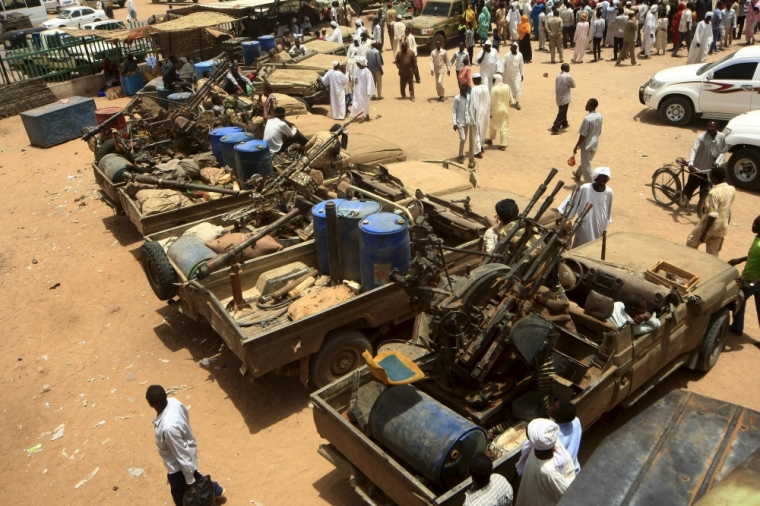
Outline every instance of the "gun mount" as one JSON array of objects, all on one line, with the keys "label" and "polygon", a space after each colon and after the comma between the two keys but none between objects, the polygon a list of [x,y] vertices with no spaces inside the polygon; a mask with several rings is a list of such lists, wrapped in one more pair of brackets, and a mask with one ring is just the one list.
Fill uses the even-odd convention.
[{"label": "gun mount", "polygon": [[516,220],[504,226],[498,242],[492,253],[483,253],[484,263],[464,277],[449,276],[442,251],[448,249],[421,217],[411,227],[414,256],[407,276],[392,275],[393,281],[403,286],[414,303],[425,306],[430,347],[437,352],[434,369],[430,374],[434,379],[432,389],[443,398],[448,398],[459,411],[482,425],[505,407],[515,416],[525,418],[525,411],[542,411],[551,397],[552,351],[559,332],[553,323],[532,311],[533,301],[541,286],[559,292],[557,272],[561,255],[569,245],[575,232],[591,208],[590,203],[571,228],[566,226],[570,205],[555,227],[542,226],[538,222],[564,184],[560,181],[531,219],[528,215],[557,171],[553,169]]}]

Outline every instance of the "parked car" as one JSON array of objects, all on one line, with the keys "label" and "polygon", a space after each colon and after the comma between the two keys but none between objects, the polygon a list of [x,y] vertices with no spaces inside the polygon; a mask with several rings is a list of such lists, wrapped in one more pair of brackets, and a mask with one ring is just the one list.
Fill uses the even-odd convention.
[{"label": "parked car", "polygon": [[121,21],[109,20],[105,20],[103,21],[98,21],[82,25],[82,29],[87,30],[96,30],[100,31],[115,30],[125,30],[126,28],[125,24]]},{"label": "parked car", "polygon": [[700,65],[687,65],[669,68],[659,72],[639,89],[639,101],[647,107],[658,110],[661,120],[666,124],[682,126],[690,122],[697,113],[706,119],[729,120],[738,115],[753,110],[760,109],[760,96],[757,92],[760,88],[760,47],[745,47],[729,54],[716,61]]},{"label": "parked car", "polygon": [[63,9],[57,17],[42,23],[42,26],[52,29],[67,26],[75,26],[80,25],[94,21],[100,21],[108,18],[103,10],[97,10],[87,7],[72,7]]},{"label": "parked car", "polygon": [[427,45],[431,51],[435,49],[435,42],[439,40],[443,48],[447,41],[457,37],[460,18],[464,8],[464,2],[460,0],[430,0],[424,7],[420,16],[415,17],[409,25],[419,47]]},{"label": "parked car", "polygon": [[46,30],[44,27],[37,27],[33,28],[29,28],[9,31],[3,35],[3,45],[6,51],[8,51],[22,47],[26,47],[26,43],[28,36],[42,32]]},{"label": "parked car", "polygon": [[47,12],[59,12],[63,9],[69,7],[73,7],[77,6],[76,0],[44,0],[44,6]]},{"label": "parked car", "polygon": [[760,109],[738,116],[729,122],[725,128],[724,133],[730,157],[726,163],[726,169],[735,186],[741,189],[753,191],[760,191]]}]

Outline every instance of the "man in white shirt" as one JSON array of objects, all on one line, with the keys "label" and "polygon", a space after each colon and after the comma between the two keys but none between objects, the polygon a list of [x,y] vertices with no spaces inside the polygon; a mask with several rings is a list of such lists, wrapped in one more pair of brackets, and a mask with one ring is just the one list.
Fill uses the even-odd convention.
[{"label": "man in white shirt", "polygon": [[557,134],[560,128],[567,128],[569,125],[567,118],[567,113],[571,100],[571,89],[576,86],[573,78],[569,75],[570,67],[568,63],[563,63],[561,67],[561,71],[555,80],[555,91],[556,103],[558,107],[558,113],[551,128],[552,134]]},{"label": "man in white shirt", "polygon": [[241,74],[237,65],[233,65],[226,76],[223,87],[224,91],[230,94],[237,94],[246,95],[248,94],[246,86],[254,87],[251,82],[245,75]]},{"label": "man in white shirt", "polygon": [[581,152],[581,162],[578,168],[574,173],[574,178],[579,181],[582,177],[584,183],[592,183],[591,163],[598,148],[599,135],[601,135],[603,119],[601,114],[597,112],[598,102],[595,98],[591,98],[587,102],[585,109],[588,113],[582,122],[579,131],[579,137],[573,151],[574,156],[580,148]]},{"label": "man in white shirt", "polygon": [[436,50],[431,51],[430,66],[431,76],[435,76],[436,87],[436,91],[441,102],[445,101],[444,78],[444,74],[450,75],[450,65],[446,50],[442,48],[440,40],[435,41]]},{"label": "man in white shirt", "polygon": [[297,129],[292,123],[285,121],[285,109],[281,107],[277,107],[274,112],[274,117],[268,120],[264,129],[263,140],[268,143],[271,154],[276,154],[286,150],[291,144],[297,143],[304,147],[308,141]]},{"label": "man in white shirt", "polygon": [[[168,480],[175,506],[183,506],[183,496],[187,487],[191,492],[196,492],[196,480],[203,480],[203,475],[198,472],[197,451],[197,443],[189,421],[188,409],[175,398],[168,399],[164,388],[159,385],[150,385],[146,393],[146,399],[151,407],[156,410],[157,416],[153,422],[155,429],[155,439],[158,451],[168,471]],[[226,491],[216,482],[212,482],[216,498],[222,497]]]},{"label": "man in white shirt", "polygon": [[624,302],[615,302],[613,312],[608,321],[620,329],[629,324],[633,324],[632,331],[634,336],[642,335],[653,331],[661,326],[661,322],[657,318],[655,312],[650,314],[647,310],[647,304],[643,296],[634,294],[629,294]]},{"label": "man in white shirt", "polygon": [[464,163],[464,148],[467,135],[468,125],[472,123],[470,115],[470,102],[469,87],[466,85],[460,85],[460,94],[454,98],[452,109],[452,115],[453,129],[458,133],[459,139],[459,146],[458,163]]}]

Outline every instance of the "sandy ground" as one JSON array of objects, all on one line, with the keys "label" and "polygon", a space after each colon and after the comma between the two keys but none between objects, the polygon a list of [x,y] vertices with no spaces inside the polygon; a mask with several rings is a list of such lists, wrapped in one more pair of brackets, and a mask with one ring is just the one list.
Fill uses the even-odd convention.
[{"label": "sandy ground", "polygon": [[[96,197],[89,149],[80,139],[46,150],[30,147],[19,116],[0,121],[0,214],[0,265],[3,275],[0,308],[7,318],[1,347],[3,416],[0,420],[1,495],[39,504],[171,504],[165,473],[151,434],[154,414],[144,400],[145,386],[155,383],[176,388],[176,397],[188,406],[199,445],[200,469],[226,486],[230,504],[360,504],[343,477],[315,452],[322,441],[314,429],[307,392],[295,378],[270,376],[252,384],[238,374],[239,361],[206,324],[196,324],[154,297],[137,259],[142,239],[125,217],[115,215]],[[566,160],[570,156],[587,97],[597,97],[606,122],[595,164],[611,166],[615,195],[612,230],[637,230],[683,243],[697,217],[655,205],[646,184],[655,168],[680,156],[687,156],[696,135],[706,127],[703,120],[682,128],[663,127],[655,113],[638,104],[636,89],[657,71],[682,60],[656,56],[639,67],[612,68],[612,62],[574,64],[571,73],[578,84],[569,113],[570,129],[554,137],[548,130],[555,113],[553,78],[559,70],[544,53],[534,53],[534,63],[526,66],[521,111],[512,110],[508,151],[488,150],[479,167],[480,183],[530,195],[552,166],[560,169],[560,178],[570,181]],[[446,81],[448,100],[443,104],[436,103],[434,81],[424,72],[415,103],[399,100],[396,71],[386,68],[383,101],[372,102],[373,122],[350,127],[354,132],[372,132],[400,144],[412,159],[455,157],[458,139],[451,128],[451,95],[455,93],[454,76]],[[679,371],[635,409],[609,412],[587,435],[582,448],[586,456],[606,433],[672,388],[683,388],[760,410],[757,395],[759,349],[751,344],[760,337],[754,308],[748,308],[746,335],[731,338],[718,364],[708,375]],[[720,257],[726,259],[744,255],[751,240],[750,224],[760,208],[757,195],[739,191],[734,205],[733,224]],[[160,8],[139,1],[140,18]],[[52,442],[51,431],[65,423],[64,436]],[[77,490],[74,486],[98,468],[100,472]],[[219,357],[209,368],[198,364],[203,357]],[[127,467],[145,470],[139,478],[129,475]],[[40,442],[43,450],[31,454],[24,450]],[[98,100],[100,107],[116,103]]]}]

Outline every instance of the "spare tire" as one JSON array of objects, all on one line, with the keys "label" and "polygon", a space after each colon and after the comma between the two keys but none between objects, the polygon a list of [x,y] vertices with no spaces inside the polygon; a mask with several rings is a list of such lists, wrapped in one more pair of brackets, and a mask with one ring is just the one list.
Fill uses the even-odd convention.
[{"label": "spare tire", "polygon": [[141,249],[141,261],[149,282],[156,296],[161,300],[168,300],[174,297],[177,293],[177,288],[175,284],[178,280],[174,269],[169,260],[162,246],[156,242],[150,241],[144,243]]},{"label": "spare tire", "polygon": [[99,163],[102,158],[106,155],[112,153],[116,153],[116,147],[114,139],[111,138],[104,141],[97,146],[94,152],[95,158],[95,162]]},{"label": "spare tire", "polygon": [[372,345],[365,335],[358,330],[347,328],[341,328],[333,331],[326,336],[320,349],[310,357],[309,370],[309,383],[316,388],[321,388],[331,383],[337,379],[364,365],[362,354],[365,350],[372,352]]}]

